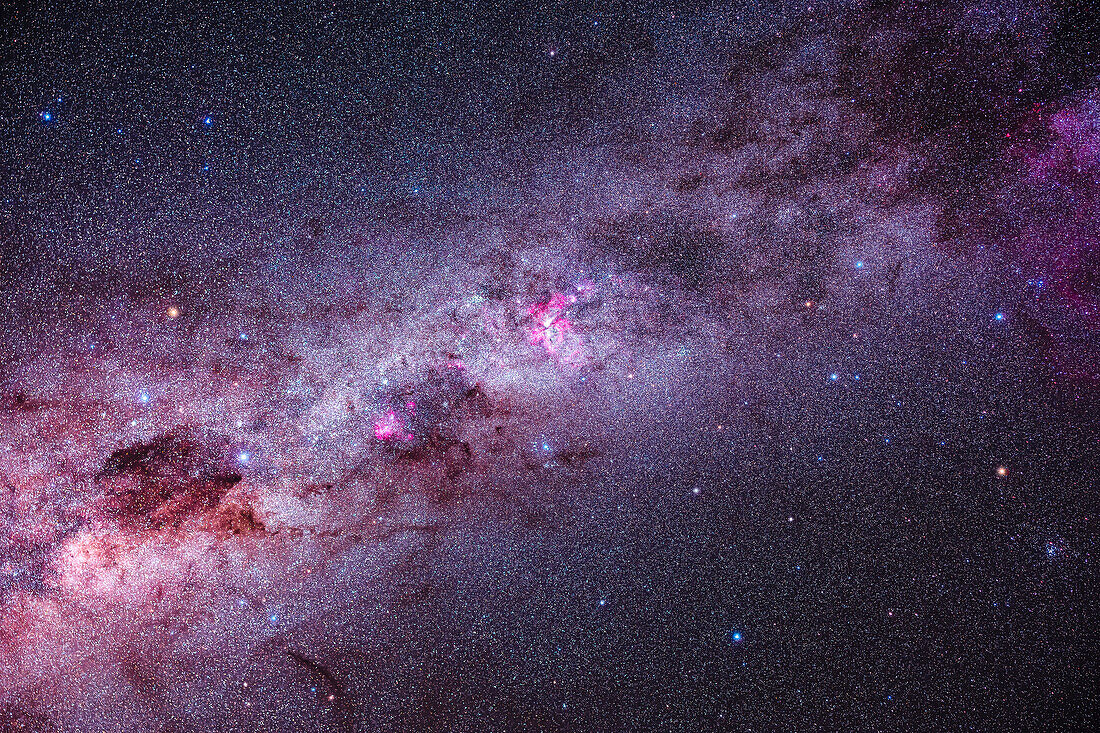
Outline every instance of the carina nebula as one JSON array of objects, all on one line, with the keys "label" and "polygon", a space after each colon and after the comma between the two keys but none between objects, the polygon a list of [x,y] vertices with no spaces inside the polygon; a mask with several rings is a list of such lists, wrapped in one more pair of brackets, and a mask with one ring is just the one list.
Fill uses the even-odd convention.
[{"label": "carina nebula", "polygon": [[215,3],[3,3],[0,68],[0,732],[781,731],[1091,730],[1098,720],[1096,539],[1100,412],[1100,20],[1087,2],[828,0],[809,2],[286,3],[231,1]]}]

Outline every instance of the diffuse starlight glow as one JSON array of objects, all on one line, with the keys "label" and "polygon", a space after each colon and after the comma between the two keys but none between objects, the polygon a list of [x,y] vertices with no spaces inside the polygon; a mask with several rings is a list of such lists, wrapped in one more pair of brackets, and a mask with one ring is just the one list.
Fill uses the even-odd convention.
[{"label": "diffuse starlight glow", "polygon": [[1071,9],[882,4],[872,8],[740,6],[516,9],[514,19],[478,2],[467,8],[204,8],[114,15],[93,6],[16,14],[3,81],[11,133],[0,214],[0,731],[185,731],[720,730],[1084,728],[1092,717],[1091,645],[1083,636],[1096,426],[1100,137],[1089,25]]}]

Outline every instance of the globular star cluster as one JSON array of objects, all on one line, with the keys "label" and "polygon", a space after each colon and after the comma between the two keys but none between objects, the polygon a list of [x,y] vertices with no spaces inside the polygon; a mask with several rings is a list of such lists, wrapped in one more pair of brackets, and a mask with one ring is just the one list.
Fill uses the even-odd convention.
[{"label": "globular star cluster", "polygon": [[1087,730],[1097,722],[1095,542],[1100,359],[1100,25],[1087,3],[962,2],[470,3],[273,3],[5,5],[0,41],[0,716],[0,731],[496,731]]}]

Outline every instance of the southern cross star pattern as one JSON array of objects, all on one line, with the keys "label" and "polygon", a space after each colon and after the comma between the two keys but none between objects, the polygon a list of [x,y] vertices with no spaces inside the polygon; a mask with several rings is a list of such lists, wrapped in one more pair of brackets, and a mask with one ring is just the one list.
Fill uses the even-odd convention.
[{"label": "southern cross star pattern", "polygon": [[1087,2],[797,2],[294,3],[228,1],[201,3],[3,3],[0,82],[0,732],[740,731],[1087,730],[1097,723],[1096,469],[1100,450],[1100,24]]}]

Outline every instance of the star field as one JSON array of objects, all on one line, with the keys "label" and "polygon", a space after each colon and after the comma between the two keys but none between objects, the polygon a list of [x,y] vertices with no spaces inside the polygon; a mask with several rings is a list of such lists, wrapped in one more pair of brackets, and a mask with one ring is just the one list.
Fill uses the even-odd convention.
[{"label": "star field", "polygon": [[0,44],[0,731],[670,731],[1091,730],[1097,715],[1096,456],[1100,447],[1100,20],[1086,3],[967,2],[489,3],[454,3],[4,4]]}]

